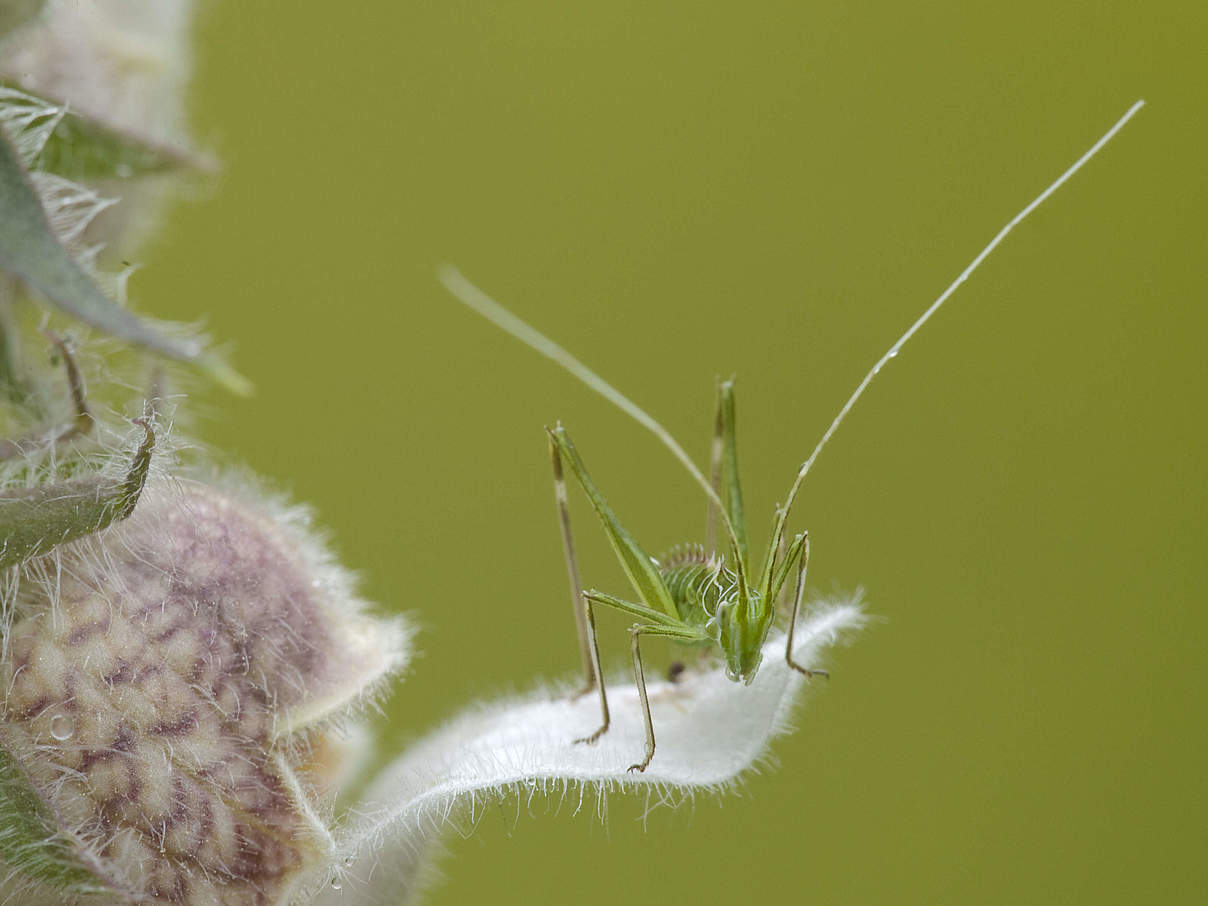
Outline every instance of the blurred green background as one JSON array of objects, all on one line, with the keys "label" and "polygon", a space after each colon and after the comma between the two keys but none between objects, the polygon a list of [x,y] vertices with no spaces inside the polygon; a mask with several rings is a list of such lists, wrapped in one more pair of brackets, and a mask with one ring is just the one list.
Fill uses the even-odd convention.
[{"label": "blurred green background", "polygon": [[[578,666],[541,426],[561,417],[628,526],[653,551],[702,535],[701,496],[650,436],[553,367],[451,301],[435,282],[437,264],[448,261],[615,381],[705,459],[715,375],[739,375],[741,459],[753,525],[762,530],[799,464],[862,373],[1004,223],[1141,96],[1151,104],[1099,158],[1017,232],[878,381],[813,472],[797,514],[814,541],[810,584],[821,593],[862,586],[880,622],[831,660],[832,682],[812,691],[798,733],[775,747],[777,766],[748,778],[740,794],[641,819],[641,802],[615,796],[607,825],[546,806],[489,808],[472,838],[453,838],[429,903],[1192,903],[1208,891],[1205,759],[1205,302],[1208,13],[1186,3],[605,3],[253,4],[208,0],[201,8],[192,109],[198,138],[225,162],[212,193],[173,210],[130,291],[141,308],[183,319],[205,312],[214,335],[237,342],[236,362],[259,386],[251,401],[205,392],[202,437],[316,506],[345,561],[363,574],[367,595],[417,622],[422,656],[388,704],[388,744],[400,748],[470,702],[573,673]],[[619,591],[622,579],[585,506],[576,508],[585,581]],[[624,666],[626,621],[605,618],[605,659]]]}]

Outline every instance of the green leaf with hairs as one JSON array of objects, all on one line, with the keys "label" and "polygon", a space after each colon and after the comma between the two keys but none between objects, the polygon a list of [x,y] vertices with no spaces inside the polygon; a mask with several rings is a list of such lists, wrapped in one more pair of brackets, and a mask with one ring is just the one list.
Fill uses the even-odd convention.
[{"label": "green leaf with hairs", "polygon": [[198,342],[167,337],[108,297],[54,233],[38,195],[22,166],[17,153],[7,138],[0,136],[0,267],[17,276],[61,310],[103,331],[165,356],[197,365],[230,389],[244,394],[249,390],[248,382],[223,361],[206,352]]},{"label": "green leaf with hairs", "polygon": [[5,568],[46,553],[59,545],[96,532],[130,515],[142,492],[150,465],[154,434],[148,423],[140,419],[145,435],[125,476],[119,479],[95,477],[0,492],[0,568]]},{"label": "green leaf with hairs", "polygon": [[110,891],[86,865],[73,841],[57,829],[54,815],[47,803],[34,787],[19,763],[4,745],[0,744],[0,861],[24,875],[57,890],[77,894],[100,893]]},{"label": "green leaf with hairs", "polygon": [[73,181],[105,179],[123,179],[182,170],[204,171],[215,169],[215,164],[209,158],[110,126],[61,102],[34,94],[11,82],[0,81],[0,123],[7,125],[10,139],[19,140],[14,130],[34,130],[38,133],[32,165],[36,169],[53,173]]}]

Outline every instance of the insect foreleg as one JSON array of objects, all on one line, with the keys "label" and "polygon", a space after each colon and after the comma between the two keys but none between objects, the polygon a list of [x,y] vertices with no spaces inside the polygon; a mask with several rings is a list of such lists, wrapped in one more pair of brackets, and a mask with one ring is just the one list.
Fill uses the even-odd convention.
[{"label": "insect foreleg", "polygon": [[[589,603],[583,595],[577,564],[571,528],[567,490],[559,450],[551,437],[550,448],[554,480],[555,496],[572,600],[572,608],[575,618],[585,678],[583,687],[572,697],[577,698],[591,691],[595,687],[599,674],[599,655],[595,635],[594,619]],[[602,700],[606,728],[608,721],[606,700]]]},{"label": "insect foreleg", "polygon": [[807,677],[820,676],[829,678],[829,674],[822,670],[805,668],[794,661],[793,656],[795,626],[803,598],[809,555],[809,543],[808,532],[801,534],[802,542],[799,562],[800,566],[793,608],[791,614],[788,631],[786,637],[786,661],[789,666]]},{"label": "insect foreleg", "polygon": [[[782,533],[777,544],[777,557],[779,562],[783,562],[786,555],[787,547],[787,542],[785,537]],[[782,612],[785,605],[785,594],[788,583],[782,583],[776,597],[776,604],[778,612]]]},{"label": "insect foreleg", "polygon": [[795,572],[794,563],[798,560],[805,538],[805,533],[796,535],[786,546],[783,537],[776,547],[776,556],[767,588],[760,586],[762,593],[775,598],[778,612],[788,613],[786,592],[789,586],[790,573]]}]

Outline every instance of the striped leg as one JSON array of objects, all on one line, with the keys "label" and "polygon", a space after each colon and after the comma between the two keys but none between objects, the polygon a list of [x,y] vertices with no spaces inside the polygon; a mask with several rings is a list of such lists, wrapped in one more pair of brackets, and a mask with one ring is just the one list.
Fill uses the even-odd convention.
[{"label": "striped leg", "polygon": [[[601,675],[593,612],[589,601],[583,597],[571,529],[567,490],[559,450],[551,440],[550,447],[555,489],[555,496],[572,600],[572,607],[575,618],[584,672],[584,685],[573,697],[577,698],[594,690]],[[602,682],[599,682],[604,720],[604,727],[589,740],[593,741],[608,727],[608,708]]]}]

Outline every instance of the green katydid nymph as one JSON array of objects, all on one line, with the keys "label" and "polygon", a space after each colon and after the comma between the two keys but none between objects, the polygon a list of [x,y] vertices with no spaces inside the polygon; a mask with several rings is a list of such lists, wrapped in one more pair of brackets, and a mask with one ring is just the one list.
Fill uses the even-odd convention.
[{"label": "green katydid nymph", "polygon": [[[1003,227],[987,245],[866,374],[796,474],[784,503],[776,507],[772,534],[759,561],[751,558],[737,466],[734,389],[732,381],[719,382],[710,474],[707,479],[677,441],[659,423],[574,356],[500,305],[451,267],[441,271],[441,281],[454,296],[510,334],[558,364],[652,432],[682,464],[710,501],[704,544],[683,545],[661,560],[653,559],[622,524],[592,480],[566,429],[560,424],[548,430],[558,514],[583,658],[586,691],[598,690],[602,716],[600,729],[577,742],[594,742],[609,729],[610,720],[592,608],[600,604],[632,616],[631,653],[634,676],[645,721],[646,743],[644,758],[629,769],[644,772],[655,754],[655,735],[645,683],[640,644],[642,637],[661,637],[690,646],[708,646],[720,652],[728,679],[749,685],[759,669],[766,640],[779,618],[785,625],[784,656],[791,667],[807,677],[827,674],[794,662],[794,632],[802,603],[809,556],[808,532],[787,533],[788,519],[802,483],[822,450],[873,379],[1012,230],[1103,147],[1144,104],[1139,100],[1081,157]],[[599,519],[637,598],[632,600],[581,586],[572,537],[564,472],[568,467]],[[720,524],[721,545],[716,544]]]}]

